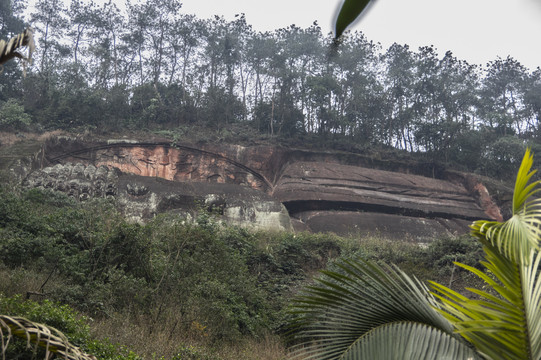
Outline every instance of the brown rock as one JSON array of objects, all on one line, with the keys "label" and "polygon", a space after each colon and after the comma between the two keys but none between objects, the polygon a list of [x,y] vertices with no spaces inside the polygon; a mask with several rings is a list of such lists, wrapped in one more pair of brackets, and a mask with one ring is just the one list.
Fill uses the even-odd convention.
[{"label": "brown rock", "polygon": [[[344,234],[350,232],[386,233],[399,238],[407,233],[420,238],[443,232],[454,233],[468,231],[467,224],[473,220],[487,218],[501,220],[500,212],[482,183],[467,176],[449,172],[431,163],[406,163],[399,160],[348,153],[286,149],[269,145],[247,147],[229,144],[212,144],[201,146],[181,145],[171,146],[167,143],[143,143],[125,139],[106,142],[86,143],[72,139],[57,139],[50,142],[43,151],[43,158],[51,164],[72,162],[85,164],[86,168],[74,171],[88,180],[100,179],[100,168],[118,169],[125,173],[140,176],[137,184],[112,186],[110,180],[102,178],[102,184],[84,194],[126,193],[131,202],[141,201],[155,193],[154,188],[159,179],[168,180],[176,190],[161,198],[150,213],[142,204],[139,210],[150,214],[175,209],[179,204],[210,196],[212,205],[233,222],[251,221],[265,223],[270,212],[277,216],[267,224],[284,223],[286,214],[275,205],[282,203],[287,209],[297,230],[330,231]],[[40,186],[53,187],[59,182],[52,175],[32,180]],[[211,184],[221,186],[220,190],[210,188]],[[251,194],[237,189],[250,189]]]}]

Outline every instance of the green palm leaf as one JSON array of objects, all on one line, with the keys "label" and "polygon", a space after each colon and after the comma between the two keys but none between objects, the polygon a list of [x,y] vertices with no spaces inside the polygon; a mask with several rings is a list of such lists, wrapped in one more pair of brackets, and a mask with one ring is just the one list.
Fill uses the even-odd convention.
[{"label": "green palm leaf", "polygon": [[371,0],[345,0],[345,1],[340,10],[336,21],[335,32],[335,36],[336,38],[340,37],[345,30],[366,8],[370,1]]},{"label": "green palm leaf", "polygon": [[479,352],[491,359],[541,359],[541,277],[537,276],[541,259],[539,253],[533,253],[528,265],[520,266],[500,254],[497,248],[487,245],[485,249],[487,262],[482,262],[492,276],[486,274],[474,268],[461,264],[456,264],[477,275],[484,280],[493,293],[486,291],[474,289],[468,289],[480,298],[473,300],[459,294],[439,284],[432,283],[436,296],[440,298],[444,305],[442,313],[448,320],[454,324],[456,331],[477,348]]},{"label": "green palm leaf", "polygon": [[536,181],[528,185],[528,183],[536,172],[531,170],[533,162],[533,157],[528,149],[525,154],[520,168],[517,177],[513,199],[513,214],[511,218],[503,223],[491,221],[475,221],[471,227],[473,235],[480,239],[482,243],[488,242],[494,246],[505,256],[517,263],[528,263],[532,249],[533,250],[539,251],[539,239],[541,235],[541,201],[537,199],[530,200],[539,190],[538,186],[541,181]]},{"label": "green palm leaf", "polygon": [[517,176],[513,201],[513,216],[504,223],[483,221],[477,221],[472,226],[472,233],[483,243],[486,261],[482,262],[487,271],[486,273],[472,267],[457,263],[457,265],[477,275],[486,283],[486,290],[468,289],[479,298],[472,300],[436,283],[432,283],[434,295],[442,301],[443,307],[439,310],[448,320],[454,324],[455,330],[489,359],[541,359],[541,279],[539,275],[541,259],[539,252],[539,245],[541,218],[541,208],[539,200],[531,198],[539,191],[537,187],[539,181],[528,184],[535,172],[530,170],[534,160],[528,149]]},{"label": "green palm leaf", "polygon": [[384,325],[376,328],[368,333],[357,341],[347,352],[342,358],[345,360],[366,359],[407,360],[431,359],[444,360],[468,360],[479,359],[475,351],[462,342],[447,333],[435,328],[423,324],[406,322],[400,322]]},{"label": "green palm leaf", "polygon": [[[301,341],[293,353],[295,358],[318,359],[334,359],[343,358],[352,348],[354,344],[365,344],[361,339],[378,327],[397,323],[424,324],[452,337],[452,325],[433,308],[437,306],[436,300],[428,293],[427,288],[416,279],[409,276],[396,267],[382,266],[372,262],[360,260],[350,260],[338,264],[340,272],[323,271],[324,277],[318,280],[320,285],[309,287],[306,292],[294,301],[292,312],[297,316],[294,326],[296,333],[296,341]],[[427,347],[434,352],[438,344],[432,344]],[[419,341],[419,345],[427,339],[421,337],[414,341]],[[384,331],[397,330],[393,327]]]}]

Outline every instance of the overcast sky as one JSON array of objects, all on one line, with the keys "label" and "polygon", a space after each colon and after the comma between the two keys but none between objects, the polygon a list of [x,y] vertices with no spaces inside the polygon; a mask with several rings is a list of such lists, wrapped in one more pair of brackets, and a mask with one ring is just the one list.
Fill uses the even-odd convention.
[{"label": "overcast sky", "polygon": [[[541,66],[541,0],[373,0],[370,9],[351,29],[363,31],[368,39],[382,44],[384,51],[393,43],[408,44],[415,51],[419,46],[434,45],[441,57],[448,49],[452,51],[457,58],[466,60],[473,64],[484,64],[499,57],[504,58],[510,55],[532,70]],[[340,0],[275,0],[269,1],[247,0],[183,0],[183,13],[194,14],[201,18],[208,18],[214,15],[221,15],[231,21],[237,13],[245,13],[247,21],[256,31],[269,31],[295,24],[301,27],[309,27],[316,19],[326,34],[333,29],[333,22]]]}]

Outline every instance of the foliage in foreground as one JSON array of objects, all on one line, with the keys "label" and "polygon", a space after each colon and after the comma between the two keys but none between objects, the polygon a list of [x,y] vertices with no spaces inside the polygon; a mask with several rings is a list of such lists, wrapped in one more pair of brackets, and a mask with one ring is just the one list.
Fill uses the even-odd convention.
[{"label": "foliage in foreground", "polygon": [[[31,349],[34,344],[33,352],[36,353],[40,346],[45,352],[44,358],[49,359],[53,354],[57,354],[68,360],[96,360],[96,358],[80,351],[80,349],[72,345],[62,333],[53,328],[37,323],[33,322],[21,317],[12,317],[4,315],[0,315],[0,327],[2,332],[7,332],[7,336],[3,336],[1,352],[4,359],[6,355],[8,345],[14,336],[21,338],[27,342],[27,349]],[[20,353],[17,353],[17,358],[20,358]]]},{"label": "foliage in foreground", "polygon": [[350,24],[355,21],[366,8],[371,0],[345,0],[341,7],[336,20],[335,29],[335,38],[339,38]]},{"label": "foliage in foreground", "polygon": [[0,293],[0,323],[0,327],[3,332],[2,341],[3,346],[2,353],[5,359],[18,359],[22,360],[38,358],[48,359],[55,354],[56,358],[74,360],[142,360],[138,356],[119,345],[113,344],[107,340],[96,340],[91,337],[88,323],[90,319],[80,315],[68,306],[45,300],[41,303],[29,300],[23,301],[20,296],[6,297]]},{"label": "foliage in foreground", "polygon": [[486,272],[461,263],[456,264],[485,281],[482,288],[467,288],[471,295],[465,296],[435,282],[431,282],[432,292],[420,281],[397,268],[360,259],[343,261],[338,264],[339,271],[325,271],[317,286],[308,287],[295,303],[293,311],[297,317],[293,323],[299,343],[294,357],[309,359],[466,359],[539,359],[541,355],[541,278],[539,274],[541,259],[539,248],[541,217],[541,200],[531,198],[538,192],[539,180],[528,184],[535,171],[530,170],[534,159],[527,150],[517,177],[513,201],[513,216],[505,222],[477,221],[471,226],[473,234],[483,246],[485,260],[481,262]]},{"label": "foliage in foreground", "polygon": [[[0,314],[25,317],[32,321],[50,325],[65,333],[74,344],[101,358],[128,359],[129,350],[124,349],[121,356],[117,354],[118,348],[104,340],[94,347],[88,338],[72,331],[69,321],[61,321],[50,313],[67,314],[64,303],[94,319],[90,324],[111,341],[129,345],[130,349],[150,358],[155,353],[168,359],[181,353],[196,359],[213,359],[214,352],[191,348],[191,344],[203,343],[204,349],[214,349],[248,339],[264,339],[266,332],[281,334],[289,316],[285,310],[292,295],[317,270],[324,268],[339,256],[358,256],[376,261],[393,262],[423,278],[436,278],[445,283],[452,277],[454,284],[472,281],[464,278],[465,271],[453,268],[454,258],[476,267],[480,248],[468,238],[441,238],[423,248],[407,243],[377,238],[346,239],[324,234],[258,232],[219,224],[210,216],[201,216],[195,224],[182,223],[180,218],[168,215],[162,216],[145,225],[127,223],[111,204],[103,201],[79,203],[60,193],[38,190],[18,191],[0,185],[0,278],[0,291],[9,297],[17,294],[39,300],[39,304],[19,306],[1,307]],[[153,339],[160,336],[168,343],[167,339],[179,339],[169,350]],[[124,337],[119,335],[118,328],[123,328]],[[75,327],[84,330],[84,323]]]},{"label": "foliage in foreground", "polygon": [[[0,66],[10,60],[14,58],[18,58],[24,61],[23,64],[30,63],[33,51],[35,50],[35,46],[32,31],[29,29],[25,29],[25,31],[13,37],[7,41],[3,40],[0,40]],[[23,47],[28,47],[28,56],[26,57],[19,52]],[[0,70],[4,70],[1,67]]]}]

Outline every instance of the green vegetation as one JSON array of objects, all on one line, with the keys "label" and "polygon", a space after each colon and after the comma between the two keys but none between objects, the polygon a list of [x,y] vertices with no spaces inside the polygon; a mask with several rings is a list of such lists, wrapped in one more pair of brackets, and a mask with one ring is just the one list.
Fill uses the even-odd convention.
[{"label": "green vegetation", "polygon": [[[317,271],[333,264],[336,258],[358,256],[379,261],[392,262],[413,270],[420,278],[436,278],[447,284],[452,279],[453,287],[474,280],[451,263],[458,258],[476,267],[480,248],[467,237],[440,239],[423,248],[415,244],[375,238],[343,238],[325,234],[257,232],[241,228],[221,225],[209,214],[201,215],[193,225],[175,216],[160,216],[145,225],[127,223],[108,201],[76,202],[63,194],[38,190],[23,191],[3,185],[0,189],[0,294],[0,313],[50,325],[65,333],[68,339],[85,351],[105,359],[153,358],[176,359],[279,359],[285,356],[284,332],[290,319],[287,308],[291,298]],[[11,351],[20,351],[24,342],[10,346]]]},{"label": "green vegetation", "polygon": [[483,247],[484,257],[481,269],[462,263],[455,264],[484,281],[480,287],[468,287],[469,295],[465,296],[436,282],[430,282],[432,292],[421,282],[398,268],[362,259],[345,260],[337,263],[338,271],[325,271],[317,286],[308,287],[296,300],[293,310],[296,341],[301,342],[297,347],[296,358],[315,359],[442,359],[537,359],[541,357],[541,279],[539,275],[541,260],[539,241],[541,230],[541,200],[534,197],[540,190],[541,181],[529,182],[536,171],[531,171],[533,158],[527,150],[517,176],[513,200],[512,217],[505,222],[477,221],[472,225],[472,233]]},{"label": "green vegetation", "polygon": [[10,129],[19,130],[24,129],[31,124],[31,117],[24,112],[24,108],[19,102],[14,99],[10,99],[2,105],[1,104],[0,111],[0,126],[2,126],[6,129]]}]

